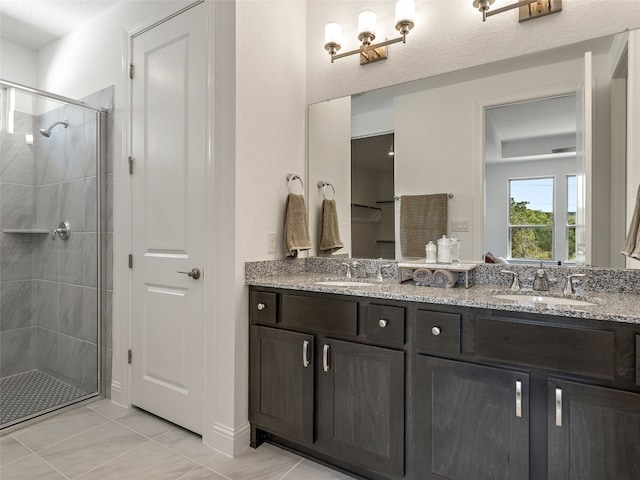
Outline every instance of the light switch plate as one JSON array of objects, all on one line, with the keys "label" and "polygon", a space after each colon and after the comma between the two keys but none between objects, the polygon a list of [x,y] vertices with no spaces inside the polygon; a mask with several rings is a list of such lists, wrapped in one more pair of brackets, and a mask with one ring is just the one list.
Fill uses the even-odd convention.
[{"label": "light switch plate", "polygon": [[470,222],[469,220],[452,220],[452,226],[451,231],[454,232],[469,232],[469,228]]},{"label": "light switch plate", "polygon": [[267,253],[276,253],[276,233],[274,232],[268,232],[267,237]]}]

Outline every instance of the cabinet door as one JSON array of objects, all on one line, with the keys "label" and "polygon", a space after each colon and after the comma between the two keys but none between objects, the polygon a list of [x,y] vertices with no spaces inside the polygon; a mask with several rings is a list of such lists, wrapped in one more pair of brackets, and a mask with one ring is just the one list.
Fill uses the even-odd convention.
[{"label": "cabinet door", "polygon": [[322,343],[322,352],[317,352],[323,361],[319,375],[318,430],[317,447],[340,459],[362,468],[393,478],[402,478],[404,470],[404,352],[330,339],[325,339]]},{"label": "cabinet door", "polygon": [[550,379],[548,385],[548,410],[549,414],[548,433],[548,480],[640,480],[640,394],[626,392],[563,381]]},{"label": "cabinet door", "polygon": [[313,363],[313,336],[264,327],[252,326],[251,331],[250,370],[251,393],[250,398],[250,422],[256,427],[291,440],[312,443],[313,439],[314,372]]},{"label": "cabinet door", "polygon": [[416,469],[421,479],[456,480],[522,480],[529,478],[529,377],[526,373],[482,366],[418,355],[416,367]]}]

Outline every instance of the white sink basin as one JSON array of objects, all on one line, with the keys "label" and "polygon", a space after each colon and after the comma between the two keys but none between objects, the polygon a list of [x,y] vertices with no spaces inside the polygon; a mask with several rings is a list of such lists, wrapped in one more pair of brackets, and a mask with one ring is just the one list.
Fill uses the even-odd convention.
[{"label": "white sink basin", "polygon": [[570,298],[545,296],[529,295],[506,294],[502,295],[493,295],[494,298],[512,301],[517,303],[530,304],[541,304],[563,306],[592,306],[597,305],[594,303]]},{"label": "white sink basin", "polygon": [[371,286],[376,285],[368,282],[350,281],[318,281],[314,284],[327,286],[346,287],[352,287]]}]

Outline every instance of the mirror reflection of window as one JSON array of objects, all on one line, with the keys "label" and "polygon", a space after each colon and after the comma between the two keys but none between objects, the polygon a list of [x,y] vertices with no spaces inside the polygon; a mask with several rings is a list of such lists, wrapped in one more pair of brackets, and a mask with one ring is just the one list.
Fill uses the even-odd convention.
[{"label": "mirror reflection of window", "polygon": [[576,187],[577,101],[576,93],[485,108],[485,251],[516,262],[566,262],[575,260],[576,207],[577,201]]},{"label": "mirror reflection of window", "polygon": [[567,192],[566,237],[566,244],[565,257],[567,261],[572,262],[576,260],[576,222],[577,200],[577,180],[576,175],[570,175],[566,176]]},{"label": "mirror reflection of window", "polygon": [[510,254],[508,258],[526,260],[553,260],[554,232],[554,177],[546,178],[514,179],[509,181],[509,236]]}]

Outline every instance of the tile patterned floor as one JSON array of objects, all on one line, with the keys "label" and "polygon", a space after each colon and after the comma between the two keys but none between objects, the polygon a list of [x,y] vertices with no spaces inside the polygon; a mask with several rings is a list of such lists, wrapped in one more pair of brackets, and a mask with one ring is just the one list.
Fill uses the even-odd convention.
[{"label": "tile patterned floor", "polygon": [[59,405],[67,403],[86,395],[86,393],[40,371],[33,370],[27,372],[5,377],[0,379],[0,425],[4,425],[14,421]]},{"label": "tile patterned floor", "polygon": [[204,446],[199,437],[141,410],[121,408],[107,400],[98,400],[0,437],[0,479],[5,480],[249,480],[348,480],[350,477],[268,444],[263,445],[257,449],[249,449],[236,458],[229,458]]}]

